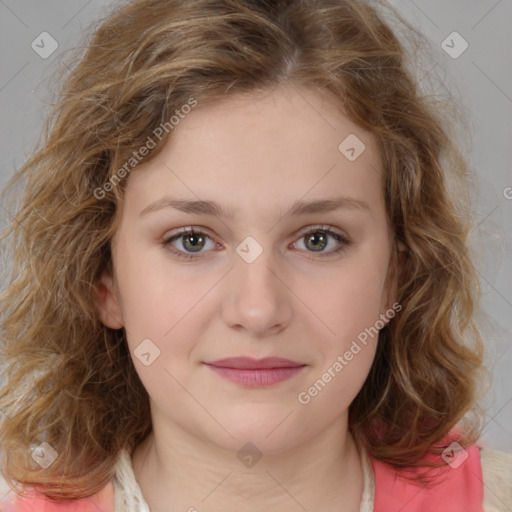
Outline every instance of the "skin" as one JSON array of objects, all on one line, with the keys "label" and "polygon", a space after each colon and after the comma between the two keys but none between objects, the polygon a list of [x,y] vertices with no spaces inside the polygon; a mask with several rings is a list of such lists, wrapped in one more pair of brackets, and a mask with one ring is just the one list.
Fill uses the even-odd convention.
[{"label": "skin", "polygon": [[[119,227],[112,241],[114,276],[104,273],[97,284],[99,315],[106,326],[125,329],[134,365],[150,397],[153,432],[131,455],[135,476],[152,511],[183,510],[231,512],[250,505],[250,511],[340,511],[358,511],[363,489],[361,460],[348,426],[348,408],[367,378],[379,337],[374,337],[306,406],[297,400],[346,351],[359,334],[378,320],[394,304],[396,284],[392,255],[395,247],[386,219],[380,158],[374,137],[347,118],[329,97],[313,89],[280,87],[274,90],[234,96],[192,110],[173,130],[173,136],[159,156],[140,165],[128,179]],[[247,388],[224,379],[202,363],[218,359],[243,355],[257,358],[271,356],[284,357],[308,365],[290,380],[265,388]],[[141,211],[167,194],[190,200],[213,200],[237,212],[232,219],[187,213],[168,207],[139,216]],[[294,201],[324,199],[343,195],[367,203],[367,208],[343,208],[332,212],[285,215]],[[325,245],[319,253],[304,230],[326,226],[352,242],[339,253],[332,252],[340,243],[330,234]],[[182,236],[164,248],[161,242],[187,226],[207,233],[199,253],[193,251]],[[352,163],[337,148],[349,134],[356,134],[367,149]],[[133,354],[138,345],[149,337],[161,354],[147,367]],[[264,251],[250,264],[237,254],[236,247],[250,235]],[[235,455],[249,441],[263,456],[253,467],[246,467]],[[190,261],[172,254],[170,247],[197,258]]]}]

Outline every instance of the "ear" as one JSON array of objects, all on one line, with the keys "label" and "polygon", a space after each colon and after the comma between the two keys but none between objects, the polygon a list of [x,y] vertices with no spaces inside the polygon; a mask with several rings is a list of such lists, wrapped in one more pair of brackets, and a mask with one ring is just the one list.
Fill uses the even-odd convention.
[{"label": "ear", "polygon": [[392,308],[396,301],[398,284],[398,280],[406,260],[408,251],[405,245],[400,241],[395,241],[390,258],[386,279],[383,291],[382,309],[381,313],[384,314]]},{"label": "ear", "polygon": [[104,271],[100,277],[94,282],[94,300],[97,312],[101,321],[104,325],[113,329],[119,329],[124,327],[122,312],[121,310],[119,296],[112,277],[107,271]]}]

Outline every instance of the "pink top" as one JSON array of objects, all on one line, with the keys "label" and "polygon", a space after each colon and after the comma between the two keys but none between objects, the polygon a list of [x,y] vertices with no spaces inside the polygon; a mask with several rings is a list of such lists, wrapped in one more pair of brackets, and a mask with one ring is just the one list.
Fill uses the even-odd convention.
[{"label": "pink top", "polygon": [[[461,464],[448,464],[431,472],[437,483],[429,488],[400,477],[394,468],[376,459],[371,458],[375,479],[375,499],[373,512],[388,512],[398,510],[402,512],[437,512],[441,511],[458,512],[484,512],[483,503],[483,481],[479,447],[475,445],[466,449],[467,457]],[[24,499],[10,492],[11,500],[0,502],[0,512],[99,512],[115,512],[114,488],[112,480],[100,492],[91,497],[78,500],[58,503],[52,502],[33,491],[30,497]],[[407,473],[414,474],[417,470],[408,469]]]},{"label": "pink top", "polygon": [[[446,465],[440,468],[436,468],[432,473],[435,479],[435,486],[430,489],[414,482],[397,476],[397,472],[388,465],[376,459],[371,458],[375,476],[375,499],[374,512],[386,512],[398,510],[402,512],[438,512],[442,511],[457,512],[484,512],[483,503],[483,480],[479,447],[474,445],[466,449],[467,459],[461,464]],[[407,474],[414,474],[413,470],[407,470]]]},{"label": "pink top", "polygon": [[113,483],[111,480],[101,491],[91,497],[78,500],[57,503],[51,502],[38,493],[32,490],[31,497],[23,498],[10,492],[11,501],[4,501],[0,502],[0,512],[100,512],[115,512],[114,499],[114,488]]}]

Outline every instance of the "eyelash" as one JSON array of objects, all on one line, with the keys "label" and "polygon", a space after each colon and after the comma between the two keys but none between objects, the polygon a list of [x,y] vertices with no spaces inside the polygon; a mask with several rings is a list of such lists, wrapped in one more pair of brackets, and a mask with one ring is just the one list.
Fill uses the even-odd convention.
[{"label": "eyelash", "polygon": [[[332,236],[340,244],[334,249],[325,253],[318,253],[319,258],[326,257],[341,253],[349,247],[352,243],[349,239],[342,235],[333,231],[330,226],[316,226],[300,234],[298,240],[311,234],[318,233],[323,233]],[[162,246],[177,256],[187,260],[192,260],[198,258],[201,253],[197,253],[197,255],[190,253],[185,253],[172,247],[170,243],[186,235],[200,235],[208,237],[215,242],[215,240],[205,232],[191,228],[184,228],[170,237],[165,238],[161,243]],[[310,253],[314,251],[306,251]]]}]

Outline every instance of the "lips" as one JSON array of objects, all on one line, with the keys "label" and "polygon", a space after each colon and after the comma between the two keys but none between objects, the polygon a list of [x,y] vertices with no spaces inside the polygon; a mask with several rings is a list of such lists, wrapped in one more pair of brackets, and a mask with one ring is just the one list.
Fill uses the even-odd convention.
[{"label": "lips", "polygon": [[284,368],[290,368],[304,366],[306,365],[288,359],[276,357],[269,357],[260,359],[256,359],[248,357],[237,357],[233,358],[226,358],[207,363],[206,364],[217,367],[231,368],[236,369],[261,369]]},{"label": "lips", "polygon": [[205,363],[209,367],[217,374],[226,379],[246,387],[264,387],[273,385],[289,379],[301,371],[306,365],[298,362],[283,358],[273,357],[258,359],[247,357],[236,357],[234,358],[227,358]]}]

